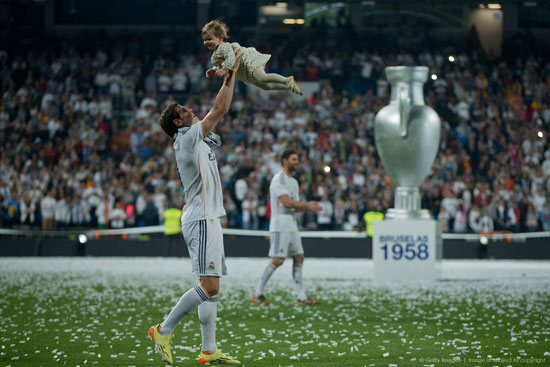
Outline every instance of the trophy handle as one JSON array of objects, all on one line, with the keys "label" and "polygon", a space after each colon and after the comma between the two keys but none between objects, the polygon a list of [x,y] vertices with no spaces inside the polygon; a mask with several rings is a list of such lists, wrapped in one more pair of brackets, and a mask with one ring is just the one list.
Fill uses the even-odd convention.
[{"label": "trophy handle", "polygon": [[409,87],[406,85],[400,85],[399,88],[398,98],[400,119],[400,135],[404,138],[407,134],[407,126],[410,108],[411,98],[410,99]]}]

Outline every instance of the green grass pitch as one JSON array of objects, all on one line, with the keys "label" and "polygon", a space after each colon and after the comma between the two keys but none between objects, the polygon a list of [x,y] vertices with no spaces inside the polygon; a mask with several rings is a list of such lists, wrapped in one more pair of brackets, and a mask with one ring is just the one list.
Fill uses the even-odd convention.
[{"label": "green grass pitch", "polygon": [[[218,346],[225,353],[239,360],[246,366],[543,366],[550,366],[550,262],[538,262],[539,273],[522,276],[509,275],[505,265],[493,275],[476,279],[458,276],[429,285],[375,285],[369,277],[367,260],[322,260],[306,259],[304,274],[308,293],[322,303],[317,306],[301,307],[296,305],[288,263],[275,273],[266,292],[270,305],[265,308],[251,303],[250,297],[267,259],[228,259],[230,275],[223,279],[218,310]],[[1,258],[0,263],[0,366],[164,366],[146,333],[152,324],[161,322],[184,291],[196,283],[190,275],[188,259],[157,259],[45,258],[15,259]],[[196,311],[185,319],[175,330],[172,348],[176,366],[199,366],[196,359],[200,350],[200,328]],[[483,267],[486,263],[472,263],[471,268]]]}]

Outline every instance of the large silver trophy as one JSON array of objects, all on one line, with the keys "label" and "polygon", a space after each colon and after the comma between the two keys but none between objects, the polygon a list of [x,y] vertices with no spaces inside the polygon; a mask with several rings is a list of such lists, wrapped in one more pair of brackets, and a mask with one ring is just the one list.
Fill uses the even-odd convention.
[{"label": "large silver trophy", "polygon": [[387,78],[391,85],[391,99],[390,104],[381,109],[375,117],[375,139],[377,149],[387,173],[393,181],[395,186],[395,208],[390,208],[386,214],[386,219],[431,219],[428,210],[421,209],[420,202],[419,187],[429,172],[437,154],[440,138],[441,127],[440,120],[436,112],[424,103],[423,84],[427,81],[428,73],[428,67],[421,66],[417,67],[394,66],[385,68]]}]

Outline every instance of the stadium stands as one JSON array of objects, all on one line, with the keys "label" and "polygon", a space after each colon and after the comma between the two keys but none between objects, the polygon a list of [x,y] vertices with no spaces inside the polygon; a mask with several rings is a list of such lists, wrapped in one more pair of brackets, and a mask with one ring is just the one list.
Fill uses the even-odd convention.
[{"label": "stadium stands", "polygon": [[[389,86],[384,76],[385,65],[427,65],[434,76],[425,87],[426,102],[436,109],[442,120],[442,137],[439,153],[430,175],[421,187],[423,206],[441,221],[444,232],[478,232],[484,230],[531,231],[550,230],[550,61],[528,34],[520,34],[505,42],[502,60],[485,57],[474,31],[454,40],[453,47],[430,47],[407,51],[407,39],[400,39],[399,54],[373,34],[340,33],[334,41],[339,50],[330,53],[306,31],[285,42],[279,37],[257,40],[244,33],[233,33],[233,39],[273,54],[267,69],[304,80],[318,82],[321,90],[303,100],[295,100],[287,92],[266,97],[253,87],[239,86],[231,111],[217,129],[225,144],[216,152],[224,187],[227,227],[265,228],[269,214],[266,204],[269,180],[278,168],[278,156],[286,146],[298,149],[302,157],[299,178],[303,198],[320,200],[325,193],[334,207],[330,228],[364,230],[363,213],[370,210],[384,210],[392,206],[392,184],[384,172],[374,144],[374,115],[389,100]],[[144,33],[113,32],[86,33],[40,38],[23,34],[0,51],[1,86],[0,117],[0,215],[2,228],[44,228],[138,226],[158,224],[166,207],[179,205],[183,195],[169,142],[155,122],[158,112],[173,99],[192,108],[198,116],[205,116],[220,82],[203,77],[210,57],[200,46],[199,34],[184,33],[173,35],[159,31]],[[309,213],[298,218],[302,227],[318,229],[317,217]]]}]

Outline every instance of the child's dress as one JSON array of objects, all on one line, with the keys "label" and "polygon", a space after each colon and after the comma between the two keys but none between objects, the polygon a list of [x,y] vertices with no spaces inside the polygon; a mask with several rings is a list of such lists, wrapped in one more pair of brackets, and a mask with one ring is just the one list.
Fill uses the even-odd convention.
[{"label": "child's dress", "polygon": [[264,67],[270,58],[271,54],[263,54],[259,52],[253,47],[241,47],[237,42],[229,43],[223,41],[213,53],[211,59],[214,70],[224,69],[222,68],[231,69],[235,62],[235,55],[232,46],[236,46],[240,50],[243,55],[236,77],[240,80],[248,84],[255,84],[256,80],[253,76],[253,72],[259,67]]}]

